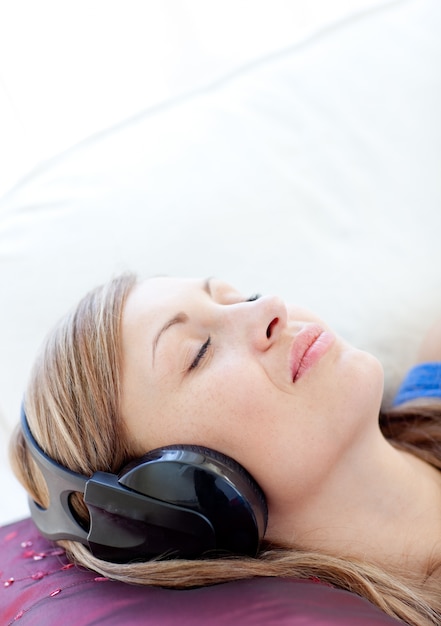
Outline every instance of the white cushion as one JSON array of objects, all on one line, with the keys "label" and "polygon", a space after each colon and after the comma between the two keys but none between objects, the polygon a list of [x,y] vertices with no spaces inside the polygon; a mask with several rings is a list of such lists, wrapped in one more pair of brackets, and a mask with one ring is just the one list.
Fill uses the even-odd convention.
[{"label": "white cushion", "polygon": [[377,354],[385,366],[387,403],[413,358],[419,341],[431,322],[441,314],[441,148],[441,80],[441,5],[438,0],[404,0],[388,3],[320,32],[304,42],[255,63],[212,86],[154,109],[92,138],[45,164],[0,202],[1,295],[0,320],[0,403],[8,430],[17,420],[19,404],[37,347],[54,321],[89,288],[122,270],[133,269],[144,275],[163,273],[200,276],[217,275],[232,282],[245,292],[275,293],[313,309],[350,341]]}]

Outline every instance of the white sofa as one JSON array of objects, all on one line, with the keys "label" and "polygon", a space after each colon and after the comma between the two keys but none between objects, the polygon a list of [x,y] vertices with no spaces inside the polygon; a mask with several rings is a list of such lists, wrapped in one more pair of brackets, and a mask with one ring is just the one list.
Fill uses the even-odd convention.
[{"label": "white sofa", "polygon": [[48,329],[86,290],[122,270],[133,269],[144,275],[162,273],[224,277],[246,292],[274,292],[313,309],[352,342],[375,353],[384,364],[386,379],[385,403],[389,401],[407,367],[411,364],[421,335],[441,313],[441,7],[440,0],[400,0],[376,2],[366,10],[353,10],[280,48],[233,69],[226,75],[102,131],[39,166],[0,199],[0,406],[3,444],[0,465],[3,498],[0,510],[1,523],[26,515],[26,503],[7,467],[6,440],[18,417],[19,405],[34,354]]}]

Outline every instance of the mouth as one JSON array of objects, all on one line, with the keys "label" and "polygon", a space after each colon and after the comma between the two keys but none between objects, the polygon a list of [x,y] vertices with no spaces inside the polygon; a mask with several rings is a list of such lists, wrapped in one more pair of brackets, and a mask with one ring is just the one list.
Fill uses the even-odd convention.
[{"label": "mouth", "polygon": [[290,351],[289,360],[289,365],[293,384],[309,370],[317,364],[328,350],[334,341],[334,337],[330,332],[326,331],[318,324],[312,323],[304,326],[296,335]]}]

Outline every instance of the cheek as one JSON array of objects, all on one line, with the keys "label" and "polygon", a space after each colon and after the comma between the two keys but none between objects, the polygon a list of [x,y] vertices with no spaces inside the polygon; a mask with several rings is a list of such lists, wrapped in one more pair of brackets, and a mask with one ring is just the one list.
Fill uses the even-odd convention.
[{"label": "cheek", "polygon": [[[163,426],[168,422],[170,427],[168,438],[173,430],[176,437],[178,434],[182,443],[194,443],[213,448],[234,458],[239,462],[243,461],[244,452],[261,449],[262,443],[268,435],[264,433],[276,418],[275,403],[276,399],[268,381],[258,369],[242,362],[231,359],[200,372],[188,386],[173,398],[166,409],[166,414],[162,422]],[[170,415],[180,415],[178,423],[174,417],[169,419]]]},{"label": "cheek", "polygon": [[259,483],[271,502],[282,503],[300,499],[322,487],[327,478],[339,465],[344,454],[353,448],[357,440],[364,438],[367,432],[377,423],[383,388],[383,371],[378,361],[369,354],[350,351],[334,361],[332,370],[325,368],[313,378],[305,379],[289,394],[267,389],[262,385],[248,396],[248,402],[241,404],[241,399],[237,398],[237,406],[241,407],[243,414],[251,407],[252,419],[244,420],[247,430],[242,433],[243,448],[236,446],[236,459],[246,467]]},{"label": "cheek", "polygon": [[259,372],[250,371],[250,367],[245,365],[238,367],[221,367],[213,377],[208,376],[199,390],[195,388],[194,399],[194,404],[197,411],[201,410],[212,416],[220,432],[226,427],[231,429],[224,434],[233,434],[236,438],[243,431],[260,421],[261,417],[267,413],[272,400],[272,395],[268,384]]}]

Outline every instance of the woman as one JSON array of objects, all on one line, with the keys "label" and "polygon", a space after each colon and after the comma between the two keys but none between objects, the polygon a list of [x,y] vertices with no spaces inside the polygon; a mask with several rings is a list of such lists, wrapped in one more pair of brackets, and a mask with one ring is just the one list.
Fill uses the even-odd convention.
[{"label": "woman", "polygon": [[[157,278],[139,282],[131,275],[124,275],[86,296],[49,337],[33,371],[26,394],[25,407],[30,430],[47,455],[69,469],[90,476],[96,471],[117,472],[126,462],[156,448],[176,444],[204,445],[238,461],[253,477],[264,492],[268,509],[268,526],[257,557],[224,557],[186,560],[166,559],[120,565],[98,559],[77,541],[60,541],[73,559],[105,575],[128,582],[175,587],[193,586],[255,576],[284,576],[315,577],[364,596],[388,613],[414,625],[441,623],[439,580],[441,521],[441,382],[420,393],[435,397],[407,403],[389,411],[378,421],[383,389],[383,369],[374,357],[347,344],[311,313],[297,307],[288,307],[278,297],[244,297],[224,281]],[[11,448],[15,471],[34,500],[44,507],[48,504],[47,490],[19,430]],[[422,360],[441,361],[441,339],[433,331],[420,356]],[[86,526],[88,513],[80,494],[73,505]]]}]

